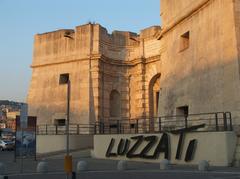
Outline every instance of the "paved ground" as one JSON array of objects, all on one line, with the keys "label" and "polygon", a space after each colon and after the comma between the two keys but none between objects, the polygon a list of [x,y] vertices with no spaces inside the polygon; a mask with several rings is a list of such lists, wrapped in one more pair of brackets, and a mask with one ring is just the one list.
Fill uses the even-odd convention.
[{"label": "paved ground", "polygon": [[[163,171],[159,171],[159,164],[146,163],[138,162],[129,162],[129,170],[120,172],[116,170],[117,161],[107,160],[101,160],[93,159],[89,157],[90,153],[89,151],[81,151],[72,153],[74,161],[73,162],[75,167],[78,160],[83,160],[87,161],[89,167],[87,171],[77,175],[77,178],[86,179],[113,179],[147,179],[145,178],[157,179],[161,178],[166,179],[226,179],[240,179],[240,168],[215,167],[211,167],[209,172],[198,172],[196,166],[189,167],[183,166],[172,166],[171,170]],[[10,179],[28,179],[32,178],[37,179],[62,179],[66,177],[63,171],[63,156],[62,154],[50,156],[46,156],[43,158],[38,159],[38,161],[30,160],[19,160],[19,159],[14,162],[14,152],[4,151],[0,153],[0,161],[6,164],[7,168],[7,172]],[[37,163],[41,160],[46,160],[49,164],[49,174],[37,174],[36,169]]]}]

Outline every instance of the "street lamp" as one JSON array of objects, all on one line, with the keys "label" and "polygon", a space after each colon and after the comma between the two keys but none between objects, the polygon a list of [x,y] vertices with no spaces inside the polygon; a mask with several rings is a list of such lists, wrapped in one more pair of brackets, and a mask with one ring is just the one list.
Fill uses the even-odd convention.
[{"label": "street lamp", "polygon": [[70,95],[71,85],[69,77],[69,73],[64,73],[66,74],[60,74],[59,83],[61,85],[66,85],[67,83],[67,112],[66,129],[66,154],[64,162],[64,167],[65,171],[67,174],[66,178],[68,179],[69,175],[72,171],[72,156],[69,155],[69,129],[70,113]]}]

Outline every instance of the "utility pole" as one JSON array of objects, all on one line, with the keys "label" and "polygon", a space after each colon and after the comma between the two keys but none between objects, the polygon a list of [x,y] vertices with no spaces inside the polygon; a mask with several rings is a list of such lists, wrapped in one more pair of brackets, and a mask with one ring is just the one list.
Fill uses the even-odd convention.
[{"label": "utility pole", "polygon": [[69,174],[72,173],[72,156],[70,155],[69,148],[69,132],[70,114],[70,99],[71,83],[69,78],[69,74],[67,73],[60,75],[59,84],[62,85],[67,84],[67,111],[66,128],[66,154],[64,160],[64,169],[66,173],[66,179],[69,179]]}]

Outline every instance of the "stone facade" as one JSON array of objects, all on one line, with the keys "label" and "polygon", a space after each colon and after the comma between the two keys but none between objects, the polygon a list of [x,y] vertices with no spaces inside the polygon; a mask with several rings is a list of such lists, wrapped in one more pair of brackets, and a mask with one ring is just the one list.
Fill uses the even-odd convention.
[{"label": "stone facade", "polygon": [[34,115],[38,116],[38,124],[52,124],[59,119],[65,119],[66,103],[66,93],[67,87],[64,85],[59,85],[59,75],[65,73],[70,73],[71,89],[71,123],[88,123],[110,118],[135,118],[149,116],[149,84],[152,79],[156,78],[153,85],[158,78],[160,63],[160,41],[156,38],[162,29],[158,26],[154,26],[144,30],[138,35],[134,33],[115,31],[111,34],[108,34],[107,30],[98,24],[87,24],[78,27],[74,30],[61,30],[43,34],[39,34],[35,36],[33,63],[32,66],[32,79],[29,91],[28,98],[29,109],[30,115]]},{"label": "stone facade", "polygon": [[[161,75],[161,80],[162,95],[160,98],[160,107],[159,109],[161,114],[175,114],[179,111],[175,110],[182,106],[188,106],[190,113],[210,112],[223,111],[231,111],[235,125],[239,119],[240,102],[239,87],[240,89],[239,76],[239,40],[239,24],[240,0],[222,0],[162,0],[161,10],[162,22],[163,22],[161,35],[159,36],[162,45],[161,58],[162,65],[160,69]],[[188,46],[184,50],[182,46],[187,40]],[[188,32],[188,38],[183,36]]]},{"label": "stone facade", "polygon": [[88,24],[79,26],[74,30],[63,30],[35,35],[34,51],[32,67],[32,78],[28,95],[29,113],[38,117],[38,124],[54,123],[58,119],[65,119],[66,99],[66,86],[58,84],[60,74],[69,73],[71,82],[71,123],[89,123],[111,118],[125,118],[130,119],[163,115],[171,115],[182,114],[186,108],[188,113],[195,113],[225,111],[231,111],[236,124],[239,115],[240,101],[239,95],[240,85],[239,81],[240,39],[240,0],[161,0],[161,7],[162,27],[154,26],[143,30],[138,34],[127,32],[115,31],[111,34],[98,24]]}]

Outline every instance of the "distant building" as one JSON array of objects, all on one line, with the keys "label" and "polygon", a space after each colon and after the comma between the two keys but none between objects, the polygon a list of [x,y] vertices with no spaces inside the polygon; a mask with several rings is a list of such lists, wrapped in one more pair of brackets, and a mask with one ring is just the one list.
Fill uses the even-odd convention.
[{"label": "distant building", "polygon": [[4,119],[3,118],[3,112],[4,111],[0,110],[0,120]]},{"label": "distant building", "polygon": [[0,120],[5,120],[6,118],[6,112],[5,108],[0,108]]},{"label": "distant building", "polygon": [[16,128],[16,116],[19,115],[20,115],[20,104],[22,103],[12,102],[14,101],[9,101],[3,100],[5,101],[0,101],[0,127],[1,129],[8,128],[13,130],[13,132]]},{"label": "distant building", "polygon": [[20,114],[20,110],[18,111],[7,111],[6,115],[8,120],[15,120],[17,115],[18,117]]},{"label": "distant building", "polygon": [[6,128],[6,123],[5,122],[1,122],[0,125],[0,129],[2,129]]}]

